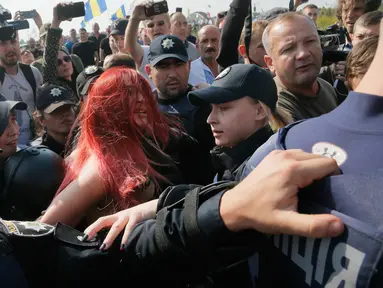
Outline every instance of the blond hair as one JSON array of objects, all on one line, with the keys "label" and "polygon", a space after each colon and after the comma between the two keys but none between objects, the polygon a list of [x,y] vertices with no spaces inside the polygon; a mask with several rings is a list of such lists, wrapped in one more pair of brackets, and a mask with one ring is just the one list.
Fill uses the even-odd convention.
[{"label": "blond hair", "polygon": [[[265,20],[256,20],[255,22],[254,20],[252,24],[251,37],[259,35],[263,36],[262,35],[264,31],[270,22]],[[243,30],[240,38],[239,45],[245,45],[245,37],[246,33],[244,28]]]}]

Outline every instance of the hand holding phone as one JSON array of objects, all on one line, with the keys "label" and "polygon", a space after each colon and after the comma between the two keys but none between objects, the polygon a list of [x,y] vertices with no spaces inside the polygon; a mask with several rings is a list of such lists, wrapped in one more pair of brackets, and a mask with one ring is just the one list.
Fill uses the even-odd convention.
[{"label": "hand holding phone", "polygon": [[145,13],[147,17],[152,17],[156,15],[167,13],[168,13],[168,6],[167,1],[162,1],[160,2],[155,2],[151,5],[147,7],[145,7]]},{"label": "hand holding phone", "polygon": [[84,2],[77,2],[73,3],[59,4],[57,7],[57,12],[58,20],[62,20],[61,21],[85,16],[85,9]]},{"label": "hand holding phone", "polygon": [[34,19],[37,15],[37,14],[36,10],[32,10],[28,11],[22,11],[20,12],[21,14],[24,18],[25,19]]}]

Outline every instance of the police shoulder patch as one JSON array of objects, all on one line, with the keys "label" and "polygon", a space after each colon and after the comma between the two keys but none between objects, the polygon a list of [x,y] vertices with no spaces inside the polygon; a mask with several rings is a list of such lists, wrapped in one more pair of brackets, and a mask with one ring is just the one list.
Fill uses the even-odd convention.
[{"label": "police shoulder patch", "polygon": [[216,80],[222,79],[223,78],[228,75],[228,74],[231,70],[231,67],[229,67],[227,68],[220,73],[215,79]]},{"label": "police shoulder patch", "polygon": [[41,223],[36,221],[32,222],[24,221],[9,221],[1,219],[0,220],[0,225],[5,229],[8,234],[23,237],[42,237],[50,234],[54,232],[55,227],[47,224]]},{"label": "police shoulder patch", "polygon": [[89,65],[86,69],[85,67],[85,74],[90,75],[98,71],[98,67],[94,65],[90,66]]},{"label": "police shoulder patch", "polygon": [[312,148],[312,153],[318,155],[320,155],[334,159],[337,163],[339,167],[340,166],[345,163],[348,157],[346,151],[339,147],[334,144],[326,142],[319,142],[315,144],[314,144]]}]

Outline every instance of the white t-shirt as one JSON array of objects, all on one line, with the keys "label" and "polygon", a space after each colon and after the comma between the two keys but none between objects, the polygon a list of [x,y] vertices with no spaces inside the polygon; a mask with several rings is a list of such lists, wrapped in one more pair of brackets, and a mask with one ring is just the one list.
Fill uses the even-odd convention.
[{"label": "white t-shirt", "polygon": [[[17,111],[17,121],[19,125],[20,129],[20,133],[19,140],[18,144],[22,146],[27,145],[30,141],[32,136],[31,131],[30,123],[33,111],[35,110],[34,96],[32,88],[25,77],[20,68],[16,75],[10,75],[6,73],[5,74],[4,82],[0,86],[0,93],[4,95],[7,100],[18,101],[24,101],[28,106],[28,111]],[[43,81],[42,75],[37,68],[31,66],[34,75],[36,80],[37,87],[41,86]]]},{"label": "white t-shirt", "polygon": [[143,52],[143,57],[141,65],[138,70],[141,75],[148,81],[152,88],[152,90],[156,89],[155,85],[149,77],[147,73],[145,68],[148,63],[149,65],[149,56],[150,46],[146,46],[140,46],[143,48],[144,54]]},{"label": "white t-shirt", "polygon": [[206,65],[205,65],[200,57],[196,60],[194,60],[191,64],[191,66],[189,78],[189,83],[193,86],[195,86],[202,83],[212,84],[215,78],[210,68]]}]

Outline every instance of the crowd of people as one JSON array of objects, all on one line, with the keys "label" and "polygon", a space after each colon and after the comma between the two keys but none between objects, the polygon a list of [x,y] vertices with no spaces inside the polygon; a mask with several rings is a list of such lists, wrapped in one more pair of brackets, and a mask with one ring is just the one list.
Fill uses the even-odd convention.
[{"label": "crowd of people", "polygon": [[[130,16],[113,21],[104,34],[95,22],[90,35],[85,28],[70,30],[70,36],[64,36],[60,27],[64,19],[57,14],[62,2],[54,7],[51,22],[44,24],[37,10],[34,21],[40,31],[38,40],[31,39],[21,48],[16,28],[9,38],[0,40],[0,231],[0,287],[67,287],[99,284],[150,287],[163,284],[169,287],[383,287],[382,188],[380,139],[383,135],[380,119],[383,115],[383,92],[379,72],[383,63],[383,40],[378,37],[383,28],[380,1],[342,0],[338,1],[337,45],[325,43],[326,35],[316,25],[320,10],[316,5],[300,0],[266,11],[254,20],[251,14],[251,0],[233,0],[227,11],[218,14],[216,23],[203,26],[193,36],[193,26],[182,12],[159,14],[148,18],[145,11],[153,2],[137,3]],[[347,57],[331,61],[325,56],[331,53]],[[16,11],[15,20],[23,19]]]}]

